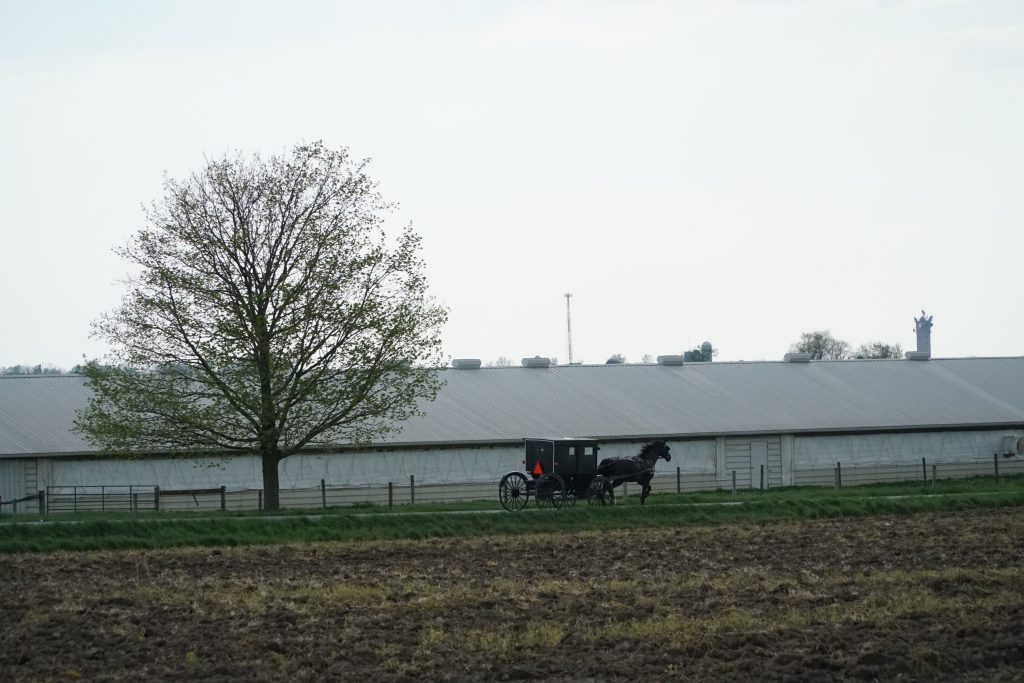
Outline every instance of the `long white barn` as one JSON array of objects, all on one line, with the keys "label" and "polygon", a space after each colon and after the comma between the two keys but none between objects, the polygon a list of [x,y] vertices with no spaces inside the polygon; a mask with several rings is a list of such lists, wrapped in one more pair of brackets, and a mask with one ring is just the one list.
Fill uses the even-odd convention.
[{"label": "long white barn", "polygon": [[[673,461],[662,468],[715,485],[729,485],[734,471],[740,486],[755,485],[763,464],[769,487],[803,483],[802,473],[828,470],[838,463],[850,467],[973,461],[991,462],[995,453],[1008,458],[1024,435],[1024,357],[947,359],[678,363],[670,356],[661,364],[482,368],[474,363],[456,363],[469,368],[439,370],[445,383],[435,400],[423,406],[426,415],[409,420],[390,438],[360,449],[347,445],[288,457],[281,465],[282,488],[314,487],[324,480],[333,485],[368,485],[407,481],[411,474],[421,485],[496,481],[507,471],[521,469],[523,437],[592,437],[602,440],[601,456],[633,454],[643,442],[660,437],[671,442]],[[220,461],[147,456],[130,459],[104,457],[71,427],[77,410],[84,408],[90,395],[82,377],[74,376],[0,377],[0,499],[10,501],[53,486],[159,486],[166,489],[224,487],[259,489],[260,465],[255,457],[233,457]]]}]

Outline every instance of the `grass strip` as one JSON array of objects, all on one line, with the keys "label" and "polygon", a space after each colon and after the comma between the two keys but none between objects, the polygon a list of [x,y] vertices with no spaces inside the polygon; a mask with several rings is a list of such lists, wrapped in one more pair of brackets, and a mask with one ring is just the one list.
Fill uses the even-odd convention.
[{"label": "grass strip", "polygon": [[349,514],[273,517],[206,517],[198,519],[173,518],[164,520],[118,519],[85,520],[72,524],[35,524],[17,523],[0,525],[0,553],[14,553],[220,546],[482,536],[737,523],[761,523],[779,520],[869,516],[1019,506],[1024,506],[1024,491],[971,493],[891,498],[880,496],[822,496],[819,488],[817,497],[746,498],[743,505],[626,505],[611,507],[594,507],[582,504],[570,509],[525,511],[518,513],[492,512],[453,514],[437,511],[414,515]]},{"label": "grass strip", "polygon": [[[835,490],[831,487],[813,486],[795,486],[762,490],[738,489],[735,495],[728,490],[686,492],[681,494],[659,492],[648,499],[647,506],[760,501],[768,500],[781,501],[817,500],[824,497],[845,499],[896,496],[941,496],[953,494],[991,494],[1024,492],[1024,474],[1004,475],[997,480],[990,476],[958,479],[940,479],[935,484],[913,481],[847,486]],[[204,518],[301,517],[312,515],[385,515],[414,512],[461,512],[501,510],[495,485],[494,498],[490,500],[474,500],[451,502],[425,502],[412,505],[403,503],[390,508],[385,504],[359,504],[337,507],[294,508],[271,513],[261,513],[250,509],[223,512],[216,510],[137,511],[87,511],[55,513],[46,518],[35,515],[0,515],[0,528],[7,524],[15,524],[29,520],[76,521],[95,521],[99,520],[132,521],[154,519],[164,521],[175,519],[194,521],[198,518]],[[630,485],[628,497],[617,488],[616,506],[640,506],[636,485]]]}]

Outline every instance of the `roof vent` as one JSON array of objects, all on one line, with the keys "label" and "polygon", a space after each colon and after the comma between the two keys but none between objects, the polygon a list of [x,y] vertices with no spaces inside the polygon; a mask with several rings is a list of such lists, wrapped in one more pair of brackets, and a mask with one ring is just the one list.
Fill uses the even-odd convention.
[{"label": "roof vent", "polygon": [[452,368],[462,370],[469,369],[479,369],[481,366],[481,359],[454,359],[452,362]]},{"label": "roof vent", "polygon": [[522,358],[521,361],[523,367],[532,368],[548,368],[551,364],[550,358],[544,357],[536,356],[532,358]]},{"label": "roof vent", "polygon": [[930,352],[922,351],[906,351],[905,354],[905,358],[909,360],[930,360]]},{"label": "roof vent", "polygon": [[789,352],[784,355],[784,361],[790,363],[808,363],[812,360],[812,356],[810,353],[802,352]]},{"label": "roof vent", "polygon": [[658,365],[675,366],[680,366],[684,364],[684,356],[680,355],[663,355],[656,358]]}]

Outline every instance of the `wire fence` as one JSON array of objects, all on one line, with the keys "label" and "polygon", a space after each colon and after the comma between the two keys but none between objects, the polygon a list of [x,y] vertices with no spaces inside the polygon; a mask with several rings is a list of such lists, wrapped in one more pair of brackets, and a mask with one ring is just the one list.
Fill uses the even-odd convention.
[{"label": "wire fence", "polygon": [[[261,511],[264,507],[264,492],[260,489],[229,489],[225,486],[185,489],[169,489],[154,485],[54,486],[15,500],[0,500],[0,513],[33,514],[92,512],[186,511]],[[497,501],[498,481],[469,483],[417,483],[413,475],[408,480],[377,485],[348,486],[331,484],[322,479],[318,487],[283,489],[279,491],[279,506],[283,509],[308,509],[361,506],[386,506],[390,508],[413,504]],[[933,486],[937,480],[987,476],[996,478],[1024,473],[1024,459],[996,457],[992,459],[929,463],[924,457],[920,463],[852,467],[838,462],[832,467],[794,469],[792,484],[838,488],[875,483],[893,483],[917,480]],[[706,491],[768,488],[768,473],[762,467],[760,472],[732,470],[724,482],[713,471],[685,472],[680,469],[658,473],[651,482],[653,493],[684,493]],[[625,483],[616,494],[627,497],[640,489]],[[779,481],[778,472],[772,472],[774,480]]]}]

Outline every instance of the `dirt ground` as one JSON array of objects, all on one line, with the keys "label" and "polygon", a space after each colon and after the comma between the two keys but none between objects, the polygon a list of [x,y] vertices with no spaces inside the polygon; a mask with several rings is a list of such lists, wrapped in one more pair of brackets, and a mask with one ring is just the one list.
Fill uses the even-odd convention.
[{"label": "dirt ground", "polygon": [[0,681],[86,680],[517,680],[906,680],[1023,681],[1024,672],[1024,508],[977,512],[548,536],[160,551],[0,556]]}]

